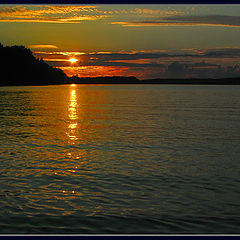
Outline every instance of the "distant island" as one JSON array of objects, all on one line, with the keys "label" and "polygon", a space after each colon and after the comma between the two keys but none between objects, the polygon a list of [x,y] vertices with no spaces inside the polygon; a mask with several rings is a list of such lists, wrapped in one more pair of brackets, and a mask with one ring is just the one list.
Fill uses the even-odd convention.
[{"label": "distant island", "polygon": [[8,46],[4,47],[0,42],[0,69],[1,71],[0,86],[7,86],[30,85],[45,85],[68,84],[138,84],[202,84],[206,85],[210,84],[219,85],[240,85],[240,78],[205,79],[150,79],[140,80],[133,76],[127,77],[120,76],[104,77],[97,77],[93,78],[89,77],[84,78],[80,78],[77,76],[68,77],[61,69],[52,67],[50,66],[41,59],[36,59],[33,54],[31,50],[23,46]]},{"label": "distant island", "polygon": [[100,77],[90,78],[92,77],[84,78],[80,78],[76,76],[70,77],[70,83],[83,84],[188,84],[195,85],[193,84],[200,85],[198,84],[207,85],[240,85],[240,78],[233,78],[213,79],[161,79],[150,79],[140,80],[135,77],[122,77],[118,76],[108,77]]},{"label": "distant island", "polygon": [[80,78],[76,76],[74,76],[69,78],[71,83],[82,84],[140,84],[142,81],[133,76],[127,77],[120,76],[116,76],[108,77],[109,76],[103,77],[93,77],[95,78],[88,77],[84,78]]}]

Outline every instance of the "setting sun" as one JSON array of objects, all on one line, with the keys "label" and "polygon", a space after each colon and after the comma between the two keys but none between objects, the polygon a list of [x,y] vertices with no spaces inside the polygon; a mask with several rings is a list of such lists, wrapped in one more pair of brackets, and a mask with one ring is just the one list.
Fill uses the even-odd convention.
[{"label": "setting sun", "polygon": [[74,58],[72,58],[68,60],[72,63],[76,63],[78,60]]}]

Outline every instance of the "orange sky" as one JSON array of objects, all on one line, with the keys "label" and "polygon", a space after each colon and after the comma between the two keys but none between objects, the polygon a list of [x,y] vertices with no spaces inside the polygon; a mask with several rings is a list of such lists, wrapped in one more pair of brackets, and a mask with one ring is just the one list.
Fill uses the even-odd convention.
[{"label": "orange sky", "polygon": [[[131,4],[133,5],[0,5],[0,28],[1,44],[6,45],[23,45],[30,48],[36,57],[41,58],[52,66],[60,68],[70,76],[75,75],[82,77],[109,76],[135,76],[141,79],[148,78],[171,78],[210,77],[214,78],[239,76],[240,45],[239,41],[240,35],[240,5],[159,5],[146,4],[142,5]],[[70,63],[69,58],[77,58],[75,63]]]},{"label": "orange sky", "polygon": [[209,49],[205,50],[197,49],[186,49],[179,51],[156,50],[150,51],[139,51],[103,52],[90,52],[92,53],[77,52],[61,51],[51,46],[47,51],[42,50],[40,51],[35,49],[35,46],[31,46],[36,57],[41,58],[50,65],[62,69],[68,76],[89,77],[112,76],[134,76],[140,79],[163,77],[164,78],[174,78],[178,77],[183,78],[187,78],[206,77],[211,76],[219,78],[228,74],[230,76],[237,76],[240,72],[239,63],[240,49],[230,47],[218,49]]}]

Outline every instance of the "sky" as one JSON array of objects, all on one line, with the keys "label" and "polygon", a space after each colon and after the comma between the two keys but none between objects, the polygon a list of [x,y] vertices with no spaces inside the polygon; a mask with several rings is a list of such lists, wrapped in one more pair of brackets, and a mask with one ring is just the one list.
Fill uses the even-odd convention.
[{"label": "sky", "polygon": [[[37,58],[43,58],[49,65],[60,68],[69,76],[76,75],[80,77],[115,76],[135,76],[140,79],[159,78],[213,78],[236,77],[240,76],[240,5],[154,5],[150,4],[138,5],[134,4],[128,5],[113,5],[0,5],[0,41],[4,46],[21,45],[29,47]],[[76,59],[72,63],[69,59]]]}]

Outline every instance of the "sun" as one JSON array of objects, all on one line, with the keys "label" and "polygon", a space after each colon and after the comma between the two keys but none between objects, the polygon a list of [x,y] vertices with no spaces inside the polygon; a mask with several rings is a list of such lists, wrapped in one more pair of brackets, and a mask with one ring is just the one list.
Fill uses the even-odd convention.
[{"label": "sun", "polygon": [[70,61],[72,63],[76,63],[78,60],[74,58],[72,58],[67,61]]}]

